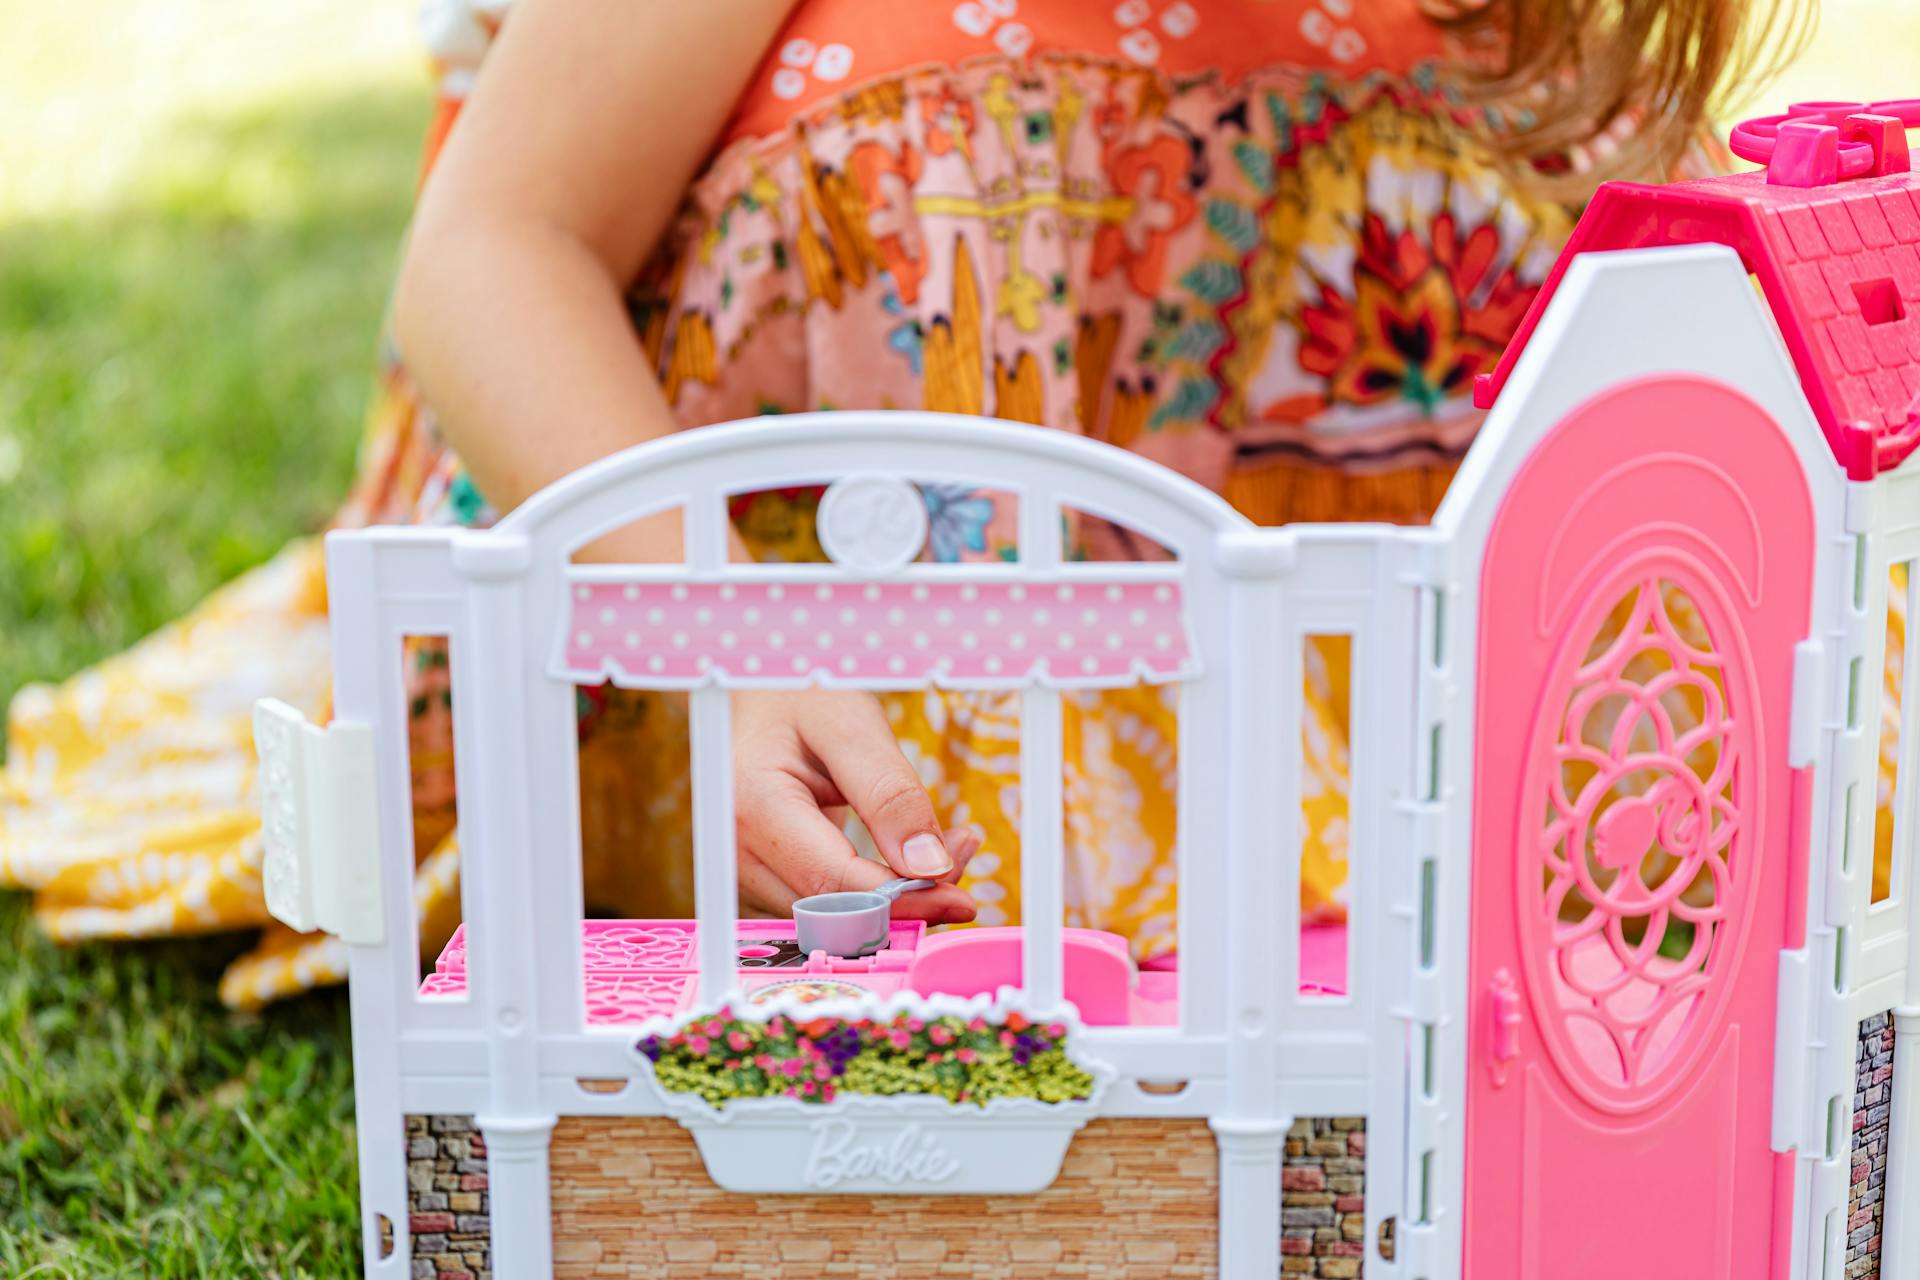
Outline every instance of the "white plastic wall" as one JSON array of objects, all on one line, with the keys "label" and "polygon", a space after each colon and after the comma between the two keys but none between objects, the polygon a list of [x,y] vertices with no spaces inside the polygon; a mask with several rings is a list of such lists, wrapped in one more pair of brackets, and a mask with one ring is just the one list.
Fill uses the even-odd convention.
[{"label": "white plastic wall", "polygon": [[[572,551],[608,530],[657,510],[684,512],[688,563],[646,568],[668,580],[863,580],[835,566],[725,565],[725,496],[872,471],[1017,490],[1024,532],[1017,566],[909,565],[898,577],[1058,580],[1125,567],[1059,565],[1059,513],[1066,507],[1114,518],[1173,550],[1199,672],[1182,685],[1180,714],[1181,1027],[1088,1029],[1085,1050],[1121,1072],[1104,1105],[1110,1114],[1207,1116],[1222,1142],[1223,1273],[1271,1275],[1278,1266],[1280,1161],[1285,1132],[1296,1115],[1361,1115],[1369,1122],[1369,1240],[1399,1204],[1417,890],[1409,889],[1417,812],[1415,729],[1405,710],[1416,698],[1425,534],[1388,528],[1254,530],[1210,493],[1134,456],[1055,433],[912,413],[806,416],[688,433],[603,462],[540,494],[491,531],[377,530],[333,535],[329,548],[340,720],[374,725],[385,943],[353,948],[353,1001],[369,1275],[408,1273],[402,1122],[406,1113],[475,1113],[490,1147],[496,1272],[541,1275],[550,1269],[546,1143],[556,1115],[656,1113],[651,1092],[586,1093],[577,1081],[632,1076],[629,1034],[585,1027],[577,933],[581,917],[574,686],[552,672],[570,584],[607,571],[570,565]],[[1302,640],[1322,632],[1351,635],[1354,655],[1350,997],[1326,1001],[1297,995]],[[470,987],[466,1002],[416,997],[408,779],[399,651],[406,634],[447,635],[451,651]],[[1029,1000],[1057,989],[1060,867],[1058,691],[1041,682],[1025,692],[1023,836]],[[693,693],[698,915],[711,946],[700,958],[710,1000],[732,984],[733,875],[726,689]],[[1188,1081],[1179,1094],[1141,1092],[1134,1079]],[[378,1214],[394,1223],[395,1252],[380,1260]],[[1400,1266],[1373,1256],[1368,1274],[1393,1278]]]},{"label": "white plastic wall", "polygon": [[[1849,665],[1850,717],[1836,733],[1841,745],[1843,798],[1839,823],[1842,846],[1835,896],[1844,904],[1846,986],[1851,990],[1846,1014],[1853,1022],[1892,1009],[1896,1052],[1882,1226],[1881,1275],[1920,1275],[1920,1227],[1910,1206],[1920,1205],[1920,931],[1915,921],[1920,869],[1920,705],[1914,697],[1920,665],[1920,529],[1920,460],[1911,460],[1896,472],[1870,483],[1850,485],[1848,518],[1857,570],[1852,591],[1852,659],[1859,662],[1857,677]],[[1908,564],[1903,700],[1899,716],[1897,788],[1892,798],[1893,833],[1891,896],[1880,904],[1870,901],[1879,804],[1883,678],[1892,565]]]}]

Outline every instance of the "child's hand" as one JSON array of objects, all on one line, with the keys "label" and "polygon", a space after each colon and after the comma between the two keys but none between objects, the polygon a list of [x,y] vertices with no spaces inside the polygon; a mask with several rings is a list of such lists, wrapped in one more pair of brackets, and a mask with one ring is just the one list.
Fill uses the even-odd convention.
[{"label": "child's hand", "polygon": [[[944,883],[900,897],[894,912],[942,923],[972,920],[976,910],[971,896],[954,884],[979,845],[978,837],[961,829],[941,832],[929,795],[900,750],[877,699],[858,691],[806,690],[735,695],[734,723],[735,805],[739,847],[739,886],[743,904],[784,916],[797,898],[828,892],[869,889],[896,877],[936,879]],[[865,823],[888,866],[861,857],[827,810],[849,806]]]}]

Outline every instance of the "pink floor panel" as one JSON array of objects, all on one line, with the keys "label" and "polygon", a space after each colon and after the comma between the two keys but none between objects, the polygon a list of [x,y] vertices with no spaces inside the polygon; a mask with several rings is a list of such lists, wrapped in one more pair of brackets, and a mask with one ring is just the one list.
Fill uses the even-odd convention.
[{"label": "pink floor panel", "polygon": [[[740,979],[750,1001],[759,993],[796,991],[804,997],[891,993],[901,990],[971,996],[1018,984],[1021,970],[1021,932],[1017,927],[956,929],[929,934],[920,921],[893,921],[889,946],[871,956],[852,960],[799,952],[792,921],[738,921]],[[587,1024],[598,1026],[633,1025],[650,1016],[675,1013],[693,998],[698,925],[686,920],[591,920],[583,923],[581,940]],[[1066,992],[1088,1025],[1174,1025],[1178,1019],[1178,959],[1168,954],[1136,967],[1119,935],[1093,930],[1064,930]],[[1337,998],[1346,992],[1347,931],[1344,925],[1309,927],[1301,932],[1301,994]],[[468,990],[465,925],[455,933],[418,989],[421,997],[462,998]]]}]

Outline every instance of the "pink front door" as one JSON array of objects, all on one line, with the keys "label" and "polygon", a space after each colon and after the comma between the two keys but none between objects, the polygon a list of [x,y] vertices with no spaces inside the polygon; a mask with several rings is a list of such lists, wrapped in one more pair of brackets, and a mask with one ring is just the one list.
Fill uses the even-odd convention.
[{"label": "pink front door", "polygon": [[1733,390],[1696,378],[1664,377],[1626,384],[1591,401],[1558,424],[1518,473],[1493,522],[1482,571],[1472,865],[1464,1276],[1472,1280],[1753,1280],[1773,1274],[1778,1232],[1770,1126],[1778,954],[1797,934],[1788,919],[1791,879],[1804,876],[1804,854],[1789,845],[1792,776],[1787,755],[1794,646],[1807,635],[1816,533],[1808,487],[1791,443],[1763,410]]}]

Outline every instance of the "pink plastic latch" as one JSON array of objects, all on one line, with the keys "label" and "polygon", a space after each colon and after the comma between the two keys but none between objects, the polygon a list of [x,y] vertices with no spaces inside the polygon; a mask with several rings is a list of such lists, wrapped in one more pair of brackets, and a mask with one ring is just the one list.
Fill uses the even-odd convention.
[{"label": "pink plastic latch", "polygon": [[1872,148],[1873,162],[1868,175],[1875,176],[1910,172],[1912,167],[1905,123],[1897,117],[1869,112],[1849,115],[1840,126],[1842,142],[1865,142]]},{"label": "pink plastic latch", "polygon": [[1781,115],[1753,118],[1733,128],[1729,146],[1739,158],[1767,166],[1768,184],[1807,188],[1830,185],[1843,180],[1912,171],[1905,129],[1920,126],[1920,98],[1867,104],[1855,102],[1811,102],[1795,104]]},{"label": "pink plastic latch", "polygon": [[1832,185],[1840,180],[1840,130],[1834,126],[1800,122],[1786,122],[1779,127],[1771,157],[1767,163],[1768,183],[1805,188]]},{"label": "pink plastic latch", "polygon": [[1519,1054],[1518,1031],[1522,1018],[1520,1006],[1521,996],[1512,973],[1503,967],[1494,974],[1489,985],[1490,1010],[1493,1024],[1490,1046],[1491,1065],[1495,1086],[1503,1088],[1508,1078],[1509,1065]]}]

